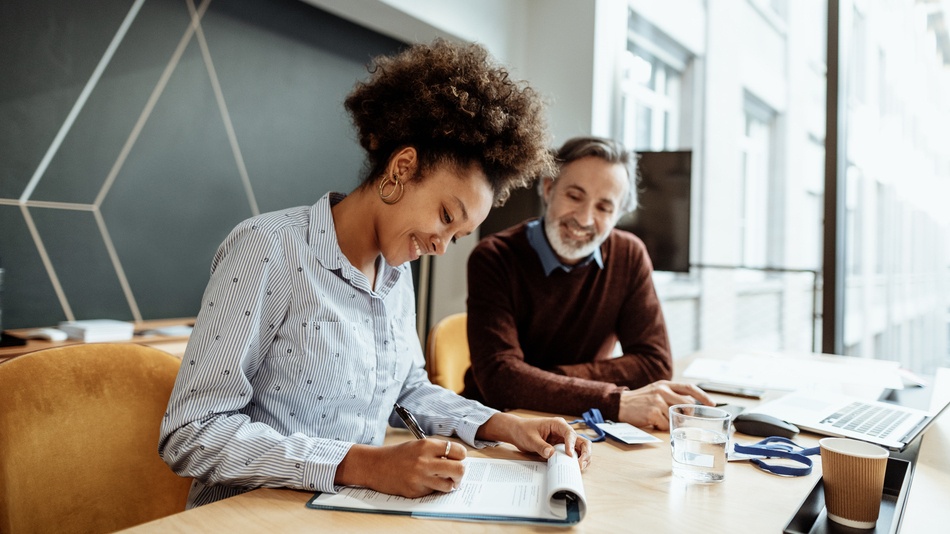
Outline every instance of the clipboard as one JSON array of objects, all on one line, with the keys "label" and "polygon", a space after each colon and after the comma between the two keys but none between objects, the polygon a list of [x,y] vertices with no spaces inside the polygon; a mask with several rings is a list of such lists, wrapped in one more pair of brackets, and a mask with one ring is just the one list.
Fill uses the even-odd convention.
[{"label": "clipboard", "polygon": [[570,527],[579,523],[586,513],[586,502],[580,470],[576,458],[565,455],[564,445],[557,445],[555,454],[545,462],[480,458],[468,458],[464,460],[465,474],[458,488],[450,493],[435,493],[424,497],[412,499],[390,495],[362,487],[343,487],[336,493],[317,492],[305,505],[312,509],[410,516],[415,518],[545,525]]}]

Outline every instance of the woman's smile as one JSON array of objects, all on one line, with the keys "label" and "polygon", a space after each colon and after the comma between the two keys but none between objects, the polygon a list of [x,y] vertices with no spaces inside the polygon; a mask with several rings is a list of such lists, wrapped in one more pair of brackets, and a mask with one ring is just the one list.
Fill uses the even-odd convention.
[{"label": "woman's smile", "polygon": [[417,238],[414,235],[410,236],[411,243],[411,247],[410,251],[411,261],[417,260],[420,257],[425,254]]}]

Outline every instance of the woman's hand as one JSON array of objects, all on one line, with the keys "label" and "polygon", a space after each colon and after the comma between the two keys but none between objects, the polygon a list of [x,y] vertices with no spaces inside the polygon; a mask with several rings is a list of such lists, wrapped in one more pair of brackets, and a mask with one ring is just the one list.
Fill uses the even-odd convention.
[{"label": "woman's hand", "polygon": [[525,452],[536,453],[546,459],[555,453],[554,445],[564,443],[567,455],[576,455],[581,470],[586,469],[591,459],[591,446],[589,440],[579,437],[563,418],[554,417],[536,418],[524,418],[498,412],[481,426],[475,436],[479,439],[508,442]]},{"label": "woman's hand", "polygon": [[458,487],[464,474],[464,467],[461,461],[466,457],[466,450],[463,445],[440,439],[427,439],[410,441],[396,445],[379,447],[364,445],[353,445],[338,467],[334,483],[340,485],[354,485],[366,487],[388,494],[412,498],[424,496],[436,491],[449,492]]},{"label": "woman's hand", "polygon": [[715,402],[703,390],[690,383],[661,380],[635,390],[622,392],[618,418],[622,421],[638,427],[654,427],[659,430],[667,430],[669,426],[668,408],[676,404],[703,404],[715,407]]}]

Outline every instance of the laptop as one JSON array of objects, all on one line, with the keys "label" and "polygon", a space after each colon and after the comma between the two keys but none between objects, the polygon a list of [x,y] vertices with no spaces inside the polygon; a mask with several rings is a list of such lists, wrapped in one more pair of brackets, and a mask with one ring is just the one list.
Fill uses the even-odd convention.
[{"label": "laptop", "polygon": [[800,390],[755,407],[748,411],[775,416],[799,427],[823,435],[853,438],[877,444],[894,451],[902,451],[917,437],[922,434],[950,403],[948,398],[935,413],[885,402],[866,400],[843,394],[824,391]]}]

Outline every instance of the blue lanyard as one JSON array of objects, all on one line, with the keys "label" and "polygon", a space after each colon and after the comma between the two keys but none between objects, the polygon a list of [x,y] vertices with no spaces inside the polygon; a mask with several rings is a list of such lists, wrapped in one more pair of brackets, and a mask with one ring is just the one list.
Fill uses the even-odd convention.
[{"label": "blue lanyard", "polygon": [[769,464],[759,458],[751,458],[750,462],[766,472],[784,476],[804,476],[810,474],[813,467],[813,462],[808,456],[820,454],[820,447],[805,448],[784,437],[773,436],[751,445],[742,445],[735,442],[734,449],[735,453],[763,456],[767,458],[782,458],[803,464],[803,467]]},{"label": "blue lanyard", "polygon": [[575,424],[583,423],[595,433],[595,437],[583,434],[578,434],[578,435],[587,439],[592,442],[599,442],[605,440],[606,436],[605,432],[597,426],[597,423],[603,423],[605,422],[599,409],[595,408],[592,408],[582,414],[582,419],[577,419],[568,423],[572,425]]},{"label": "blue lanyard", "polygon": [[[759,458],[750,458],[750,462],[766,472],[784,476],[805,476],[812,472],[813,462],[808,456],[820,454],[820,447],[805,448],[784,437],[772,436],[751,445],[734,444],[734,449],[736,453],[760,456],[767,458],[781,458],[800,463],[803,467],[770,464]],[[583,418],[568,422],[572,425],[583,423],[597,435],[595,436],[577,434],[593,442],[605,441],[606,433],[596,425],[605,422],[599,409],[593,408],[581,414]]]}]

